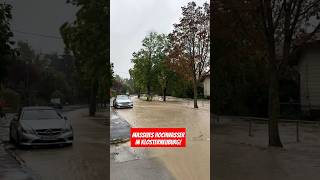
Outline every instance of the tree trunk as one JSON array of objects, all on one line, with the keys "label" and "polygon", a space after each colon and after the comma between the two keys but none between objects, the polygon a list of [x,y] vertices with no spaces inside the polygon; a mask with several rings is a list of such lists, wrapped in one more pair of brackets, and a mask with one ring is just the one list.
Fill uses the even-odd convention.
[{"label": "tree trunk", "polygon": [[166,99],[166,88],[167,90],[166,86],[163,90],[163,100],[165,103]]},{"label": "tree trunk", "polygon": [[193,84],[194,92],[194,108],[198,108],[197,99],[197,84],[198,86],[197,80],[194,80]]},{"label": "tree trunk", "polygon": [[279,134],[278,121],[278,119],[280,115],[280,111],[279,94],[279,86],[278,73],[276,67],[273,63],[270,63],[269,72],[269,121],[268,125],[269,133],[269,146],[283,147],[282,146],[282,145]]},{"label": "tree trunk", "polygon": [[96,99],[98,87],[98,81],[95,79],[93,79],[91,87],[90,96],[90,100],[89,104],[90,102],[89,109],[89,116],[95,116],[96,110]]},{"label": "tree trunk", "polygon": [[147,95],[148,93],[147,97],[147,101],[151,100],[151,86],[149,85],[147,85]]},{"label": "tree trunk", "polygon": [[102,93],[100,93],[99,100],[100,109],[101,108],[103,108],[103,97]]}]

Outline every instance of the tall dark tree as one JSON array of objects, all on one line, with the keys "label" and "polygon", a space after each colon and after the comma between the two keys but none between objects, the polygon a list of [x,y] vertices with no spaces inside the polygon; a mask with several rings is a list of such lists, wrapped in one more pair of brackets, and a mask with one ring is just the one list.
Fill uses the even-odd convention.
[{"label": "tall dark tree", "polygon": [[[240,34],[244,42],[251,45],[246,49],[248,54],[253,54],[259,51],[262,58],[266,60],[267,69],[268,73],[269,95],[268,101],[269,105],[268,109],[269,113],[269,145],[274,146],[283,147],[279,136],[278,121],[280,115],[279,90],[279,79],[282,74],[290,70],[289,62],[299,49],[314,39],[320,30],[320,0],[253,0],[246,0],[234,2],[229,0],[223,1],[218,0],[214,2],[215,10],[219,13],[224,13],[225,17],[231,17],[228,21],[236,31],[229,33],[230,37],[234,34]],[[231,20],[236,18],[237,21]],[[225,26],[226,29],[231,27]]]},{"label": "tall dark tree", "polygon": [[[102,0],[90,1],[92,0],[70,0],[69,2],[79,7],[79,9],[76,15],[76,20],[72,23],[65,23],[61,28],[61,33],[67,48],[71,50],[76,59],[76,64],[78,71],[82,76],[82,80],[86,82],[88,87],[90,87],[89,110],[89,115],[94,116],[96,111],[97,97],[99,87],[103,87],[99,83],[108,83],[107,87],[110,87],[111,81],[111,67],[109,61],[109,12],[108,1]],[[106,79],[106,81],[101,81],[101,79]]]},{"label": "tall dark tree", "polygon": [[269,143],[270,146],[278,146],[282,147],[282,145],[279,134],[278,125],[278,119],[280,114],[279,93],[279,80],[280,72],[288,67],[288,63],[298,47],[303,46],[315,37],[316,34],[320,32],[320,0],[266,0],[259,3],[260,16],[266,44],[267,53],[267,57],[269,64]]},{"label": "tall dark tree", "polygon": [[169,84],[172,80],[174,76],[174,72],[170,70],[169,66],[166,62],[166,61],[165,57],[163,60],[159,62],[157,66],[158,68],[158,81],[160,86],[163,99],[163,101],[166,101],[166,98]]},{"label": "tall dark tree", "polygon": [[209,47],[210,36],[209,21],[210,23],[209,5],[208,3],[204,3],[203,7],[197,6],[195,2],[190,2],[186,7],[182,7],[182,17],[178,24],[174,24],[174,28],[173,32],[169,35],[172,45],[169,57],[170,61],[171,68],[181,75],[192,82],[193,86],[194,100],[194,108],[198,108],[197,102],[198,94],[197,89],[202,78],[209,73],[209,65],[210,45]]},{"label": "tall dark tree", "polygon": [[134,67],[130,69],[129,70],[130,77],[133,81],[133,83],[132,87],[135,93],[136,92],[139,99],[141,95],[141,93],[143,90],[144,86],[141,74],[139,70],[139,66],[138,68],[137,65],[134,65]]},{"label": "tall dark tree", "polygon": [[36,84],[40,79],[41,67],[39,67],[36,63],[37,59],[39,58],[29,44],[25,42],[19,41],[17,44],[17,48],[18,54],[17,59],[23,64],[24,68],[22,72],[19,73],[22,73],[23,71],[24,77],[22,78],[24,81],[23,93],[24,103],[28,105],[32,105],[37,92],[36,88]]},{"label": "tall dark tree", "polygon": [[7,72],[7,66],[9,62],[10,58],[12,58],[13,53],[12,46],[14,43],[11,39],[13,35],[13,34],[10,28],[10,20],[12,19],[11,10],[12,9],[11,5],[7,4],[3,2],[4,3],[0,3],[0,86],[6,76]]}]

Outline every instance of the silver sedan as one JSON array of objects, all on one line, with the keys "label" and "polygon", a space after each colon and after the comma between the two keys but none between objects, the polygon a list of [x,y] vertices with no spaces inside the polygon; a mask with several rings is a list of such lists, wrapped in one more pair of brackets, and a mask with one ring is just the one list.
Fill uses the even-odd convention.
[{"label": "silver sedan", "polygon": [[130,99],[128,95],[117,95],[115,99],[113,101],[113,107],[116,108],[133,108],[133,103],[131,99]]},{"label": "silver sedan", "polygon": [[19,112],[18,116],[11,121],[10,126],[10,141],[14,142],[18,145],[40,145],[63,144],[67,144],[71,145],[73,141],[73,131],[70,120],[63,116],[59,113],[53,108],[44,106],[33,106],[29,107],[25,107]]}]

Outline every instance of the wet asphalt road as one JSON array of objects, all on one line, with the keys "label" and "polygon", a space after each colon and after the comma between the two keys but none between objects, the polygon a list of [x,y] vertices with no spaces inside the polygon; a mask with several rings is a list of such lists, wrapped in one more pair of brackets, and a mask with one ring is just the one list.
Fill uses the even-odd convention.
[{"label": "wet asphalt road", "polygon": [[74,139],[73,146],[65,147],[53,146],[55,147],[37,147],[30,149],[15,149],[14,152],[22,159],[24,164],[34,172],[35,179],[56,180],[71,180],[104,179],[109,175],[107,170],[109,167],[106,148],[107,127],[103,123],[107,117],[100,116],[93,118],[87,117],[88,109],[80,109],[65,113],[72,123],[74,131]]}]

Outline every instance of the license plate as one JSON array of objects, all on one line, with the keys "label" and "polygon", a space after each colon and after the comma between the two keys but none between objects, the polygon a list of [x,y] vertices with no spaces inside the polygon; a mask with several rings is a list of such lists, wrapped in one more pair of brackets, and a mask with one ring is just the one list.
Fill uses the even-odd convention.
[{"label": "license plate", "polygon": [[53,136],[52,136],[42,136],[41,139],[44,140],[53,140],[57,138]]}]

